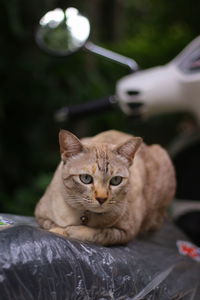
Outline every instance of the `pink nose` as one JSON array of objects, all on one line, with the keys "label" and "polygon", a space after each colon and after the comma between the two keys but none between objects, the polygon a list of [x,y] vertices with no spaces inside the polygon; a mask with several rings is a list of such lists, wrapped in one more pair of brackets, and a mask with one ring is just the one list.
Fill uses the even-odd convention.
[{"label": "pink nose", "polygon": [[96,199],[99,203],[101,206],[107,199],[107,197],[102,198],[100,197],[96,197]]}]

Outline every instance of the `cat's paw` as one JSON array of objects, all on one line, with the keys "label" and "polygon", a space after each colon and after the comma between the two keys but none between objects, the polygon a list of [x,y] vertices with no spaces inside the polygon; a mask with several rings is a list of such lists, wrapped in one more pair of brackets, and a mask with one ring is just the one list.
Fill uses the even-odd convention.
[{"label": "cat's paw", "polygon": [[65,236],[68,236],[66,232],[66,229],[64,228],[58,227],[54,227],[49,230],[51,232]]},{"label": "cat's paw", "polygon": [[79,226],[72,225],[70,226],[65,227],[67,228],[55,227],[50,229],[49,231],[54,233],[62,235],[66,237],[68,237],[82,241],[86,241],[91,242],[93,241],[93,236],[95,232],[95,229],[83,225]]},{"label": "cat's paw", "polygon": [[40,226],[43,228],[48,230],[54,227],[56,227],[56,224],[52,221],[48,219],[40,218],[37,219],[37,220]]},{"label": "cat's paw", "polygon": [[77,226],[72,226],[74,225],[70,226],[69,226],[66,228],[64,230],[67,236],[71,238],[76,239],[83,241],[91,241],[92,239],[93,233],[93,229],[89,227],[83,225]]}]

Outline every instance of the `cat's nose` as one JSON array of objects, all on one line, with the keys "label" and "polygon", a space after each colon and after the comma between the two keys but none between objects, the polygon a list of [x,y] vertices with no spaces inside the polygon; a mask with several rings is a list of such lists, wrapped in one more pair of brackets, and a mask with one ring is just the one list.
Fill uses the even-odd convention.
[{"label": "cat's nose", "polygon": [[96,199],[99,203],[101,206],[107,199],[107,197],[101,198],[103,197],[96,197]]}]

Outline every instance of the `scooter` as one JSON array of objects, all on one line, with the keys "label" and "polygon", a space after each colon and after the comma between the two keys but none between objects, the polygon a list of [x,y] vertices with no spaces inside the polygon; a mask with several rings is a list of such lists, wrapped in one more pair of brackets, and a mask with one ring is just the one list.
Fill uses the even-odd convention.
[{"label": "scooter", "polygon": [[[87,18],[79,13],[78,9],[70,7],[65,10],[58,8],[46,13],[40,21],[40,25],[36,33],[36,39],[38,46],[51,55],[66,56],[81,49],[100,55],[106,58],[126,66],[132,72],[116,83],[115,95],[87,103],[63,108],[56,112],[55,117],[58,122],[67,120],[70,117],[90,114],[94,112],[101,112],[114,106],[118,105],[124,114],[128,116],[141,116],[145,118],[165,112],[186,111],[192,113],[196,121],[197,125],[196,129],[180,138],[168,149],[174,162],[176,170],[178,183],[177,198],[172,207],[172,216],[177,224],[200,246],[199,232],[200,216],[200,193],[199,184],[200,154],[200,131],[198,126],[200,125],[200,36],[194,40],[176,57],[164,66],[159,66],[146,70],[140,70],[136,61],[132,59],[103,48],[96,45],[89,40],[90,32],[90,24]],[[196,227],[191,229],[192,226]]]}]

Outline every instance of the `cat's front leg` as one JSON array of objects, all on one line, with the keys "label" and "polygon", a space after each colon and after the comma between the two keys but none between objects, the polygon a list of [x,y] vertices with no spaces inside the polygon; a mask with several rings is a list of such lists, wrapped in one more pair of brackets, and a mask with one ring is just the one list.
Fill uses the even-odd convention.
[{"label": "cat's front leg", "polygon": [[82,225],[78,226],[75,226],[71,225],[73,226],[69,226],[66,228],[59,228],[59,227],[51,229],[51,232],[58,233],[63,235],[69,237],[83,241],[95,243],[103,245],[107,245],[122,244],[128,242],[131,238],[129,234],[129,233],[124,230],[116,228],[106,228],[102,229],[98,228],[93,228],[86,226]]},{"label": "cat's front leg", "polygon": [[55,233],[68,237],[69,237],[80,240],[85,241],[91,241],[91,237],[94,235],[93,228],[90,228],[86,226],[80,225],[81,226],[72,225],[65,228],[59,227],[57,227],[52,228],[48,231]]},{"label": "cat's front leg", "polygon": [[54,227],[52,228],[48,231],[55,233],[65,236],[68,236],[66,232],[66,228],[60,227]]}]

